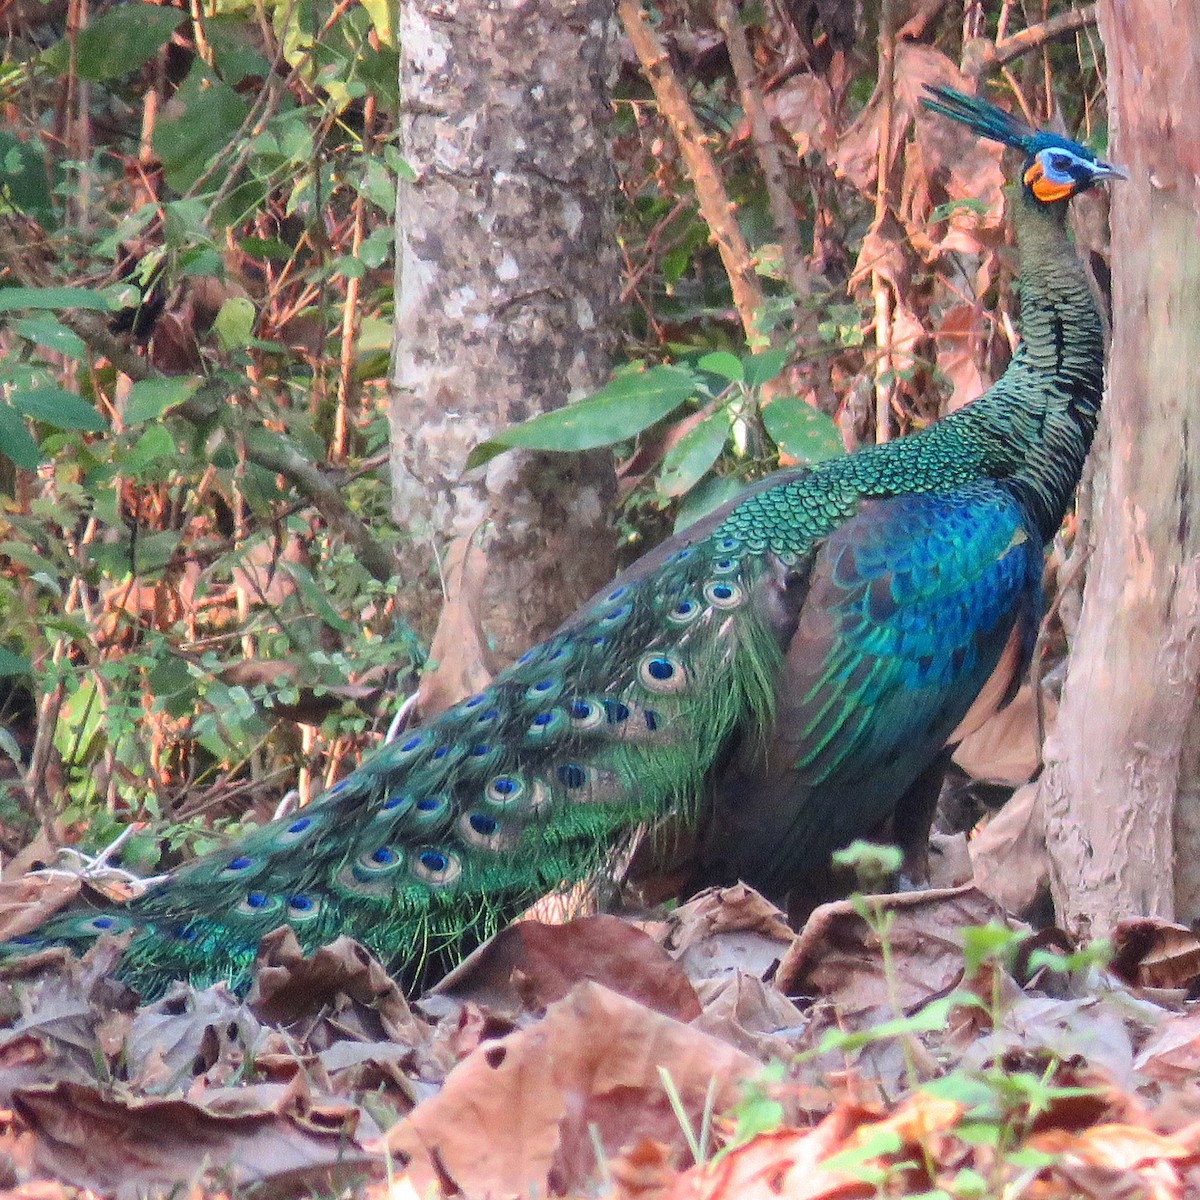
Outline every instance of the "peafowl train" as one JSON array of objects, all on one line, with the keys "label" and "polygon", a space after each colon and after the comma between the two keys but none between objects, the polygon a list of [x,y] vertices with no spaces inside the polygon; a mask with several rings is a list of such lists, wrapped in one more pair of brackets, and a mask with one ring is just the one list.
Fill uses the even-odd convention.
[{"label": "peafowl train", "polygon": [[1003,377],[975,402],[908,438],[813,467],[779,471],[650,553],[477,694],[382,748],[313,804],[175,872],[127,906],[68,911],[0,949],[7,958],[56,944],[82,949],[104,932],[130,932],[119,970],[130,984],[150,997],[178,978],[245,987],[261,935],[286,922],[306,949],[349,933],[413,985],[429,979],[539,896],[597,872],[617,839],[640,823],[676,813],[701,824],[696,884],[741,878],[776,898],[827,864],[832,850],[885,824],[907,849],[924,847],[946,747],[991,677],[1018,678],[1029,658],[1041,607],[1043,548],[1064,517],[1095,430],[1102,390],[1103,348],[1100,320],[1065,226],[1068,200],[1119,171],[1069,139],[1033,130],[985,100],[931,87],[926,106],[1024,154],[1022,173],[1011,194],[1019,253],[1023,339]]}]

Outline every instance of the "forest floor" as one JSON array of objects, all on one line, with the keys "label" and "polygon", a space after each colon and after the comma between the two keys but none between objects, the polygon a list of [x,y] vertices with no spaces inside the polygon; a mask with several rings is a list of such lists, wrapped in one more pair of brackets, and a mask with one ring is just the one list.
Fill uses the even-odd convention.
[{"label": "forest floor", "polygon": [[[410,1001],[362,948],[345,938],[305,960],[286,929],[265,940],[249,998],[181,986],[144,1007],[108,977],[120,945],[101,942],[84,961],[0,982],[0,1192],[33,1200],[94,1196],[348,1196],[397,1200],[563,1196],[634,1200],[799,1200],[885,1196],[962,1198],[1200,1197],[1200,1012],[1191,1004],[1200,976],[1200,940],[1189,930],[1143,919],[1119,925],[1110,945],[1076,951],[1058,930],[1033,931],[1005,914],[1025,904],[1046,873],[1036,845],[1036,789],[1024,788],[973,838],[942,839],[935,859],[942,884],[927,891],[853,899],[819,907],[797,935],[779,911],[745,886],[703,893],[677,909],[641,919],[589,915],[560,925],[527,919],[501,932],[430,992]],[[75,892],[79,882],[43,873],[0,882],[0,939]],[[963,760],[979,778],[1026,771],[1009,726],[966,748]]]}]

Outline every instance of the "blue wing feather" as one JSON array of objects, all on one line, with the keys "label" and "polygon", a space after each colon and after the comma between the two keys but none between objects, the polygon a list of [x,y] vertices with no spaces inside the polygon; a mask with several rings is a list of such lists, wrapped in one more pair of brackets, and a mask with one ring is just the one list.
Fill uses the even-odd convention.
[{"label": "blue wing feather", "polygon": [[[854,515],[831,534],[815,558],[810,587],[786,655],[773,738],[764,763],[749,753],[739,757],[716,789],[716,821],[730,874],[752,874],[767,887],[786,892],[791,877],[824,867],[831,849],[881,822],[948,739],[999,662],[1010,636],[1018,630],[1026,663],[1041,602],[1041,540],[1013,497],[998,483],[983,481],[950,491],[864,500]],[[761,880],[762,863],[772,863],[773,877]]]}]

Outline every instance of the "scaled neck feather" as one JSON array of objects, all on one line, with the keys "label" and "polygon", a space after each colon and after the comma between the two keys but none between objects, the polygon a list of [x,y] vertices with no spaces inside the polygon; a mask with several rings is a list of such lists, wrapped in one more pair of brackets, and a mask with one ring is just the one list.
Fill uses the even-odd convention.
[{"label": "scaled neck feather", "polygon": [[1047,205],[1034,200],[1022,186],[1009,188],[1020,260],[1021,342],[1004,375],[984,395],[948,420],[970,438],[979,438],[987,448],[985,471],[1006,482],[1048,541],[1060,524],[1075,488],[1096,427],[1103,386],[1103,331],[1091,289],[1066,227],[1067,201]]}]

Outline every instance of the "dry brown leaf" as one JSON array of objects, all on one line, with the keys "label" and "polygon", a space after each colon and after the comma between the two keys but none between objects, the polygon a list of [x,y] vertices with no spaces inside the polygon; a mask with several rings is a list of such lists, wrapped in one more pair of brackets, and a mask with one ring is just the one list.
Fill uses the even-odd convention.
[{"label": "dry brown leaf", "polygon": [[55,875],[50,877],[25,875],[0,882],[0,941],[22,935],[39,926],[78,895],[81,886],[79,879]]},{"label": "dry brown leaf", "polygon": [[[1027,1143],[1030,1149],[1055,1156],[1054,1172],[1063,1174],[1074,1187],[1071,1193],[1106,1198],[1131,1192],[1125,1190],[1134,1184],[1137,1194],[1157,1200],[1181,1200],[1184,1194],[1182,1180],[1174,1163],[1197,1162],[1194,1151],[1172,1139],[1137,1126],[1104,1123],[1071,1135],[1058,1130],[1032,1136]],[[1079,1168],[1099,1168],[1095,1170],[1081,1172]]]},{"label": "dry brown leaf", "polygon": [[[18,880],[29,872],[54,863],[58,855],[58,845],[51,841],[44,830],[40,830],[31,842],[8,861],[0,875],[5,884]],[[61,829],[55,826],[55,837],[61,837]],[[4,897],[5,891],[4,886],[0,883],[0,897]]]},{"label": "dry brown leaf", "polygon": [[427,720],[461,700],[487,688],[493,673],[480,615],[480,606],[487,570],[487,556],[473,533],[455,538],[447,548],[444,564],[447,597],[430,648],[430,659],[437,665],[421,677],[418,691],[420,713]]},{"label": "dry brown leaf", "polygon": [[[990,716],[981,727],[963,738],[953,756],[955,763],[974,779],[1020,786],[1033,778],[1042,764],[1033,691],[1029,685],[1023,685],[1009,705]],[[1047,731],[1052,729],[1057,713],[1057,703],[1051,698],[1046,698],[1044,713]]]},{"label": "dry brown leaf", "polygon": [[937,890],[950,890],[973,882],[973,871],[968,840],[965,834],[946,834],[931,832],[928,859],[928,887]]},{"label": "dry brown leaf", "polygon": [[833,97],[828,82],[813,74],[799,73],[792,76],[767,94],[763,99],[764,106],[772,120],[779,122],[792,138],[798,157],[813,151],[822,154],[827,154],[834,141],[834,124],[832,116]]},{"label": "dry brown leaf", "polygon": [[882,918],[885,913],[889,922],[888,936],[894,978],[889,982],[883,974],[880,940],[848,900],[822,905],[814,911],[780,964],[775,984],[788,995],[824,995],[832,1001],[843,1023],[857,1028],[879,1018],[895,1015],[896,1006],[906,1012],[955,986],[963,972],[961,929],[1003,919],[1003,913],[978,889],[967,888],[867,897],[866,902]]},{"label": "dry brown leaf", "polygon": [[223,1083],[241,1073],[250,1054],[258,1050],[263,1029],[248,1007],[220,985],[200,991],[178,983],[161,999],[138,1010],[131,1020],[123,1049],[130,1087],[141,1094],[161,1094],[185,1087],[201,1075],[211,1083]]},{"label": "dry brown leaf", "polygon": [[794,933],[780,910],[747,885],[740,883],[731,887],[706,890],[675,910],[668,919],[667,948],[694,982],[743,972],[758,977],[765,977],[794,938]]},{"label": "dry brown leaf", "polygon": [[267,1181],[311,1188],[339,1187],[379,1164],[379,1159],[362,1148],[355,1125],[365,1122],[364,1137],[374,1129],[361,1111],[345,1108],[335,1129],[328,1120],[315,1123],[311,1116],[321,1108],[305,1110],[296,1091],[274,1085],[237,1089],[239,1111],[229,1115],[183,1100],[123,1100],[85,1085],[66,1083],[20,1089],[14,1096],[14,1109],[20,1121],[34,1133],[36,1166],[60,1179],[107,1194],[135,1195],[139,1189],[169,1187],[214,1174],[240,1188]]},{"label": "dry brown leaf", "polygon": [[718,1161],[685,1172],[668,1194],[667,1200],[843,1200],[877,1195],[873,1187],[846,1174],[821,1169],[819,1163],[843,1149],[848,1139],[871,1113],[848,1105],[840,1105],[813,1130],[785,1129],[759,1136],[721,1157]]},{"label": "dry brown leaf", "polygon": [[773,986],[766,984],[758,977],[738,972],[702,984],[699,990],[703,1011],[694,1023],[696,1027],[764,1061],[789,1058],[796,1050],[795,1041],[808,1022],[805,1014]]},{"label": "dry brown leaf", "polygon": [[870,1144],[877,1133],[886,1131],[897,1136],[902,1146],[920,1144],[932,1134],[951,1130],[961,1118],[965,1110],[964,1105],[956,1101],[933,1096],[923,1091],[917,1091],[903,1101],[892,1114],[858,1130],[851,1140],[852,1145]]},{"label": "dry brown leaf", "polygon": [[954,411],[981,395],[987,386],[980,367],[985,351],[985,318],[980,306],[973,304],[957,304],[946,310],[934,335],[936,350],[936,365],[939,373],[950,382],[953,391],[947,402],[947,411]]},{"label": "dry brown leaf", "polygon": [[1200,1073],[1200,1012],[1191,1012],[1170,1017],[1142,1048],[1134,1062],[1134,1069],[1147,1078],[1171,1085],[1183,1086],[1192,1083]]},{"label": "dry brown leaf", "polygon": [[615,1187],[605,1200],[661,1200],[679,1174],[672,1162],[671,1146],[644,1137],[608,1164],[608,1174]]},{"label": "dry brown leaf", "polygon": [[468,1196],[504,1197],[549,1191],[557,1194],[590,1184],[598,1174],[592,1130],[606,1159],[646,1137],[683,1151],[685,1142],[659,1072],[668,1073],[695,1130],[708,1097],[719,1111],[736,1099],[736,1082],[758,1071],[756,1061],[711,1037],[592,983],[583,983],[549,1009],[544,1021],[497,1041],[485,1042],[450,1074],[441,1092],[423,1103],[385,1137],[388,1152],[408,1160],[407,1174],[420,1195],[448,1178]]},{"label": "dry brown leaf", "polygon": [[1045,842],[1044,814],[1038,785],[1033,783],[1019,789],[993,818],[981,827],[968,843],[973,866],[975,886],[1007,911],[1020,914],[1028,911],[1049,882],[1049,860]]},{"label": "dry brown leaf", "polygon": [[[925,83],[938,83],[962,87],[962,77],[950,59],[930,46],[907,42],[896,46],[894,78],[895,86],[891,95],[891,114],[887,160],[889,169],[896,162],[914,120],[922,112],[920,101]],[[848,180],[864,194],[873,198],[877,179],[878,153],[884,110],[881,96],[877,93],[842,136],[832,156],[832,166],[837,173]]]},{"label": "dry brown leaf", "polygon": [[509,926],[476,951],[433,989],[433,994],[455,997],[513,1017],[523,1011],[537,1011],[566,996],[573,986],[584,981],[593,981],[677,1020],[688,1021],[700,1014],[700,1003],[684,972],[648,934],[615,916],[602,915],[578,918],[560,926],[525,920]]},{"label": "dry brown leaf", "polygon": [[1200,976],[1200,937],[1187,926],[1152,917],[1118,921],[1112,935],[1114,953],[1111,968],[1119,977],[1136,986],[1158,988],[1183,988],[1191,986]]},{"label": "dry brown leaf", "polygon": [[395,1006],[394,1016],[404,1028],[414,1019],[394,982],[365,948],[344,935],[309,956],[305,954],[292,930],[285,926],[264,937],[260,945],[253,985],[247,999],[249,1006],[269,1024],[290,1025],[303,1016],[315,1013],[340,993],[350,991],[370,1002],[382,997]]}]

